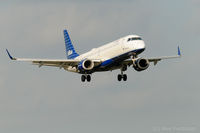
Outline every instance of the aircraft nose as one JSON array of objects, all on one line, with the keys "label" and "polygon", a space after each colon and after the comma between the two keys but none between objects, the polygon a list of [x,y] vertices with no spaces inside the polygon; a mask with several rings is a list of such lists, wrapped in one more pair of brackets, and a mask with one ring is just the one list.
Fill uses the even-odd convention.
[{"label": "aircraft nose", "polygon": [[143,41],[141,44],[141,48],[145,49],[145,43]]}]

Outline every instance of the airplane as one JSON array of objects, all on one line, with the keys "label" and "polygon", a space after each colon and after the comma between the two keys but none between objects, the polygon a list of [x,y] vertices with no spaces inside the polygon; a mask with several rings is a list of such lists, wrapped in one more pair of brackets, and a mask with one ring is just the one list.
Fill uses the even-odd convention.
[{"label": "airplane", "polygon": [[39,67],[46,66],[57,67],[61,69],[62,68],[67,71],[81,74],[81,81],[84,82],[86,81],[89,82],[91,81],[91,75],[96,72],[100,72],[111,71],[118,69],[120,69],[121,73],[117,76],[118,81],[127,81],[127,75],[123,73],[126,71],[128,67],[132,66],[136,71],[140,72],[146,70],[149,66],[151,61],[155,65],[160,61],[165,59],[180,58],[181,54],[179,46],[178,47],[178,55],[172,56],[168,56],[152,58],[147,58],[139,57],[138,55],[142,53],[145,49],[146,47],[144,42],[140,36],[136,35],[129,35],[107,44],[97,48],[94,48],[88,52],[85,53],[80,55],[76,52],[69,35],[68,31],[64,28],[64,36],[66,52],[67,59],[36,59],[18,58],[12,57],[8,50],[6,48],[6,51],[8,55],[11,60],[30,62],[34,65],[38,65]]}]

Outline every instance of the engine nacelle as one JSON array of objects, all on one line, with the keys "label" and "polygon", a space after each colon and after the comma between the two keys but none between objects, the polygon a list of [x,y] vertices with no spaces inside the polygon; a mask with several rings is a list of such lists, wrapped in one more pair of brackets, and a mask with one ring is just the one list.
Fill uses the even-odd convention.
[{"label": "engine nacelle", "polygon": [[136,71],[141,71],[146,70],[149,66],[150,63],[149,62],[147,59],[141,59],[143,58],[139,59],[135,61],[133,66]]},{"label": "engine nacelle", "polygon": [[78,69],[81,71],[87,70],[85,71],[92,70],[94,67],[94,62],[91,60],[87,59],[85,60],[84,60],[81,62],[80,63],[78,66]]}]

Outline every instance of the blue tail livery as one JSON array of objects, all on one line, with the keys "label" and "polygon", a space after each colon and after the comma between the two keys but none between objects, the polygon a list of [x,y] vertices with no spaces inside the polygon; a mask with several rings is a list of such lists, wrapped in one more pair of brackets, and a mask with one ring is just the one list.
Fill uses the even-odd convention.
[{"label": "blue tail livery", "polygon": [[77,54],[72,43],[69,35],[67,31],[67,30],[62,31],[64,32],[64,36],[66,49],[66,53],[67,59],[73,59],[79,56],[79,54]]}]

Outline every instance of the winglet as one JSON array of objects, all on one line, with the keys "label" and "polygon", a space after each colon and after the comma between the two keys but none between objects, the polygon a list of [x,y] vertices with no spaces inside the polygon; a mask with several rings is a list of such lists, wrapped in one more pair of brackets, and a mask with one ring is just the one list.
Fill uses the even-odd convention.
[{"label": "winglet", "polygon": [[6,50],[6,51],[8,55],[11,60],[16,60],[16,58],[13,58],[7,49]]},{"label": "winglet", "polygon": [[179,45],[178,48],[178,56],[181,56],[181,53]]}]

